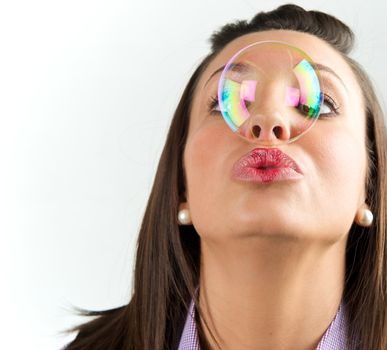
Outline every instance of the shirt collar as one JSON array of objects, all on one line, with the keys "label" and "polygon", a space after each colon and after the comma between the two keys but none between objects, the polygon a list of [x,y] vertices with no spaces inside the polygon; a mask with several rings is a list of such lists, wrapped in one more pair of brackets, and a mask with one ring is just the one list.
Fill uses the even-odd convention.
[{"label": "shirt collar", "polygon": [[[334,318],[322,337],[316,349],[314,350],[329,350],[333,349],[340,350],[347,350],[346,339],[347,341],[347,327],[348,325],[346,307],[342,299],[336,314]],[[191,301],[189,309],[180,341],[178,350],[200,350],[196,325],[195,322],[195,311],[193,299]]]}]

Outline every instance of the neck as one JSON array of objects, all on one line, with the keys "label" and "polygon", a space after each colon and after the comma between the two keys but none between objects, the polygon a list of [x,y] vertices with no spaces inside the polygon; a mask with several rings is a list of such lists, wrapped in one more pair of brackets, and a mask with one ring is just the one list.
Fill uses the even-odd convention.
[{"label": "neck", "polygon": [[337,313],[342,298],[345,274],[345,253],[346,237],[329,246],[290,240],[264,239],[260,237],[240,242],[214,243],[201,239],[201,265],[199,299],[199,305],[211,331],[217,339],[219,346],[211,339],[209,331],[202,320],[204,333],[212,349],[242,349],[261,350],[265,349],[288,350],[314,350]]}]

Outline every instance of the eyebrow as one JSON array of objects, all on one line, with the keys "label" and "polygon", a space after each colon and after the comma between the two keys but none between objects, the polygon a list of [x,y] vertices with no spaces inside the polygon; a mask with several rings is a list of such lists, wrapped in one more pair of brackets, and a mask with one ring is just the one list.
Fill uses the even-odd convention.
[{"label": "eyebrow", "polygon": [[[245,64],[241,63],[234,63],[229,66],[233,71],[236,71],[240,73],[247,72],[252,70],[250,65]],[[205,87],[208,83],[216,74],[220,72],[224,69],[226,65],[224,65],[213,72],[207,81],[204,86]]]},{"label": "eyebrow", "polygon": [[[346,86],[343,81],[340,77],[334,70],[327,66],[320,63],[314,63],[314,67],[318,69],[320,71],[324,71],[331,74],[339,80],[347,91],[348,91]],[[235,64],[231,64],[229,68],[237,72],[242,73],[251,71],[252,69],[250,65],[241,63],[237,63]],[[208,80],[207,81],[204,86],[205,87],[212,78],[218,73],[222,71],[225,67],[225,65],[224,65],[212,73]]]}]

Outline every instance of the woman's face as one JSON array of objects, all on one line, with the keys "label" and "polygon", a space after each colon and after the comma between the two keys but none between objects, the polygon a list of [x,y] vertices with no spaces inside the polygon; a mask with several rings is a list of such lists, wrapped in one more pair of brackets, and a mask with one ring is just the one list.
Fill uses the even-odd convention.
[{"label": "woman's face", "polygon": [[[365,112],[361,91],[354,75],[345,61],[329,44],[311,34],[285,30],[275,30],[247,34],[232,41],[219,53],[202,74],[194,94],[187,139],[183,159],[186,176],[186,205],[189,209],[194,227],[201,237],[208,240],[216,240],[260,235],[315,240],[328,244],[337,241],[347,234],[353,222],[357,210],[365,202],[365,180],[367,161],[365,141]],[[260,146],[235,134],[228,126],[220,113],[210,113],[208,106],[211,97],[216,97],[220,72],[210,78],[213,72],[225,65],[234,54],[248,44],[266,40],[279,40],[302,49],[312,58],[313,62],[322,64],[332,69],[339,76],[322,71],[325,90],[335,101],[339,108],[338,113],[319,119],[307,133],[294,142],[277,146],[282,151],[295,160],[302,170],[303,176],[297,179],[265,183],[255,183],[234,179],[231,174],[234,163],[251,150]],[[270,96],[265,100],[268,104],[276,102],[276,96]]]}]

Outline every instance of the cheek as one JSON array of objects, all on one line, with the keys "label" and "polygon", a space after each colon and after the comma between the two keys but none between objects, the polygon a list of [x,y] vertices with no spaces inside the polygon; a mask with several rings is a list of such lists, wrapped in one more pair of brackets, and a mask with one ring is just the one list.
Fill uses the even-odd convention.
[{"label": "cheek", "polygon": [[[213,125],[207,127],[203,127],[190,135],[187,140],[184,155],[184,162],[185,166],[188,191],[191,196],[198,191],[210,190],[217,179],[215,175],[215,169],[219,168],[228,154],[227,144],[231,144],[227,140],[228,136],[224,127],[225,126]],[[210,191],[206,193],[210,196]],[[212,172],[214,176],[210,176]]]},{"label": "cheek", "polygon": [[363,195],[363,191],[365,184],[366,159],[366,152],[364,143],[361,135],[337,129],[338,130],[331,130],[322,136],[318,136],[310,146],[310,156],[312,164],[316,167],[315,173],[318,178],[317,184],[320,183],[330,200],[336,198],[337,202],[344,203],[347,199],[352,204],[357,206],[360,202]]},{"label": "cheek", "polygon": [[[186,194],[190,209],[193,222],[205,226],[207,231],[210,227],[212,222],[219,222],[214,218],[221,198],[226,199],[227,195],[226,187],[229,175],[230,162],[234,135],[231,130],[227,130],[227,126],[223,123],[215,123],[204,126],[189,135],[184,152],[184,161],[186,177]],[[202,231],[197,226],[198,231]],[[233,148],[235,149],[235,143]]]}]

